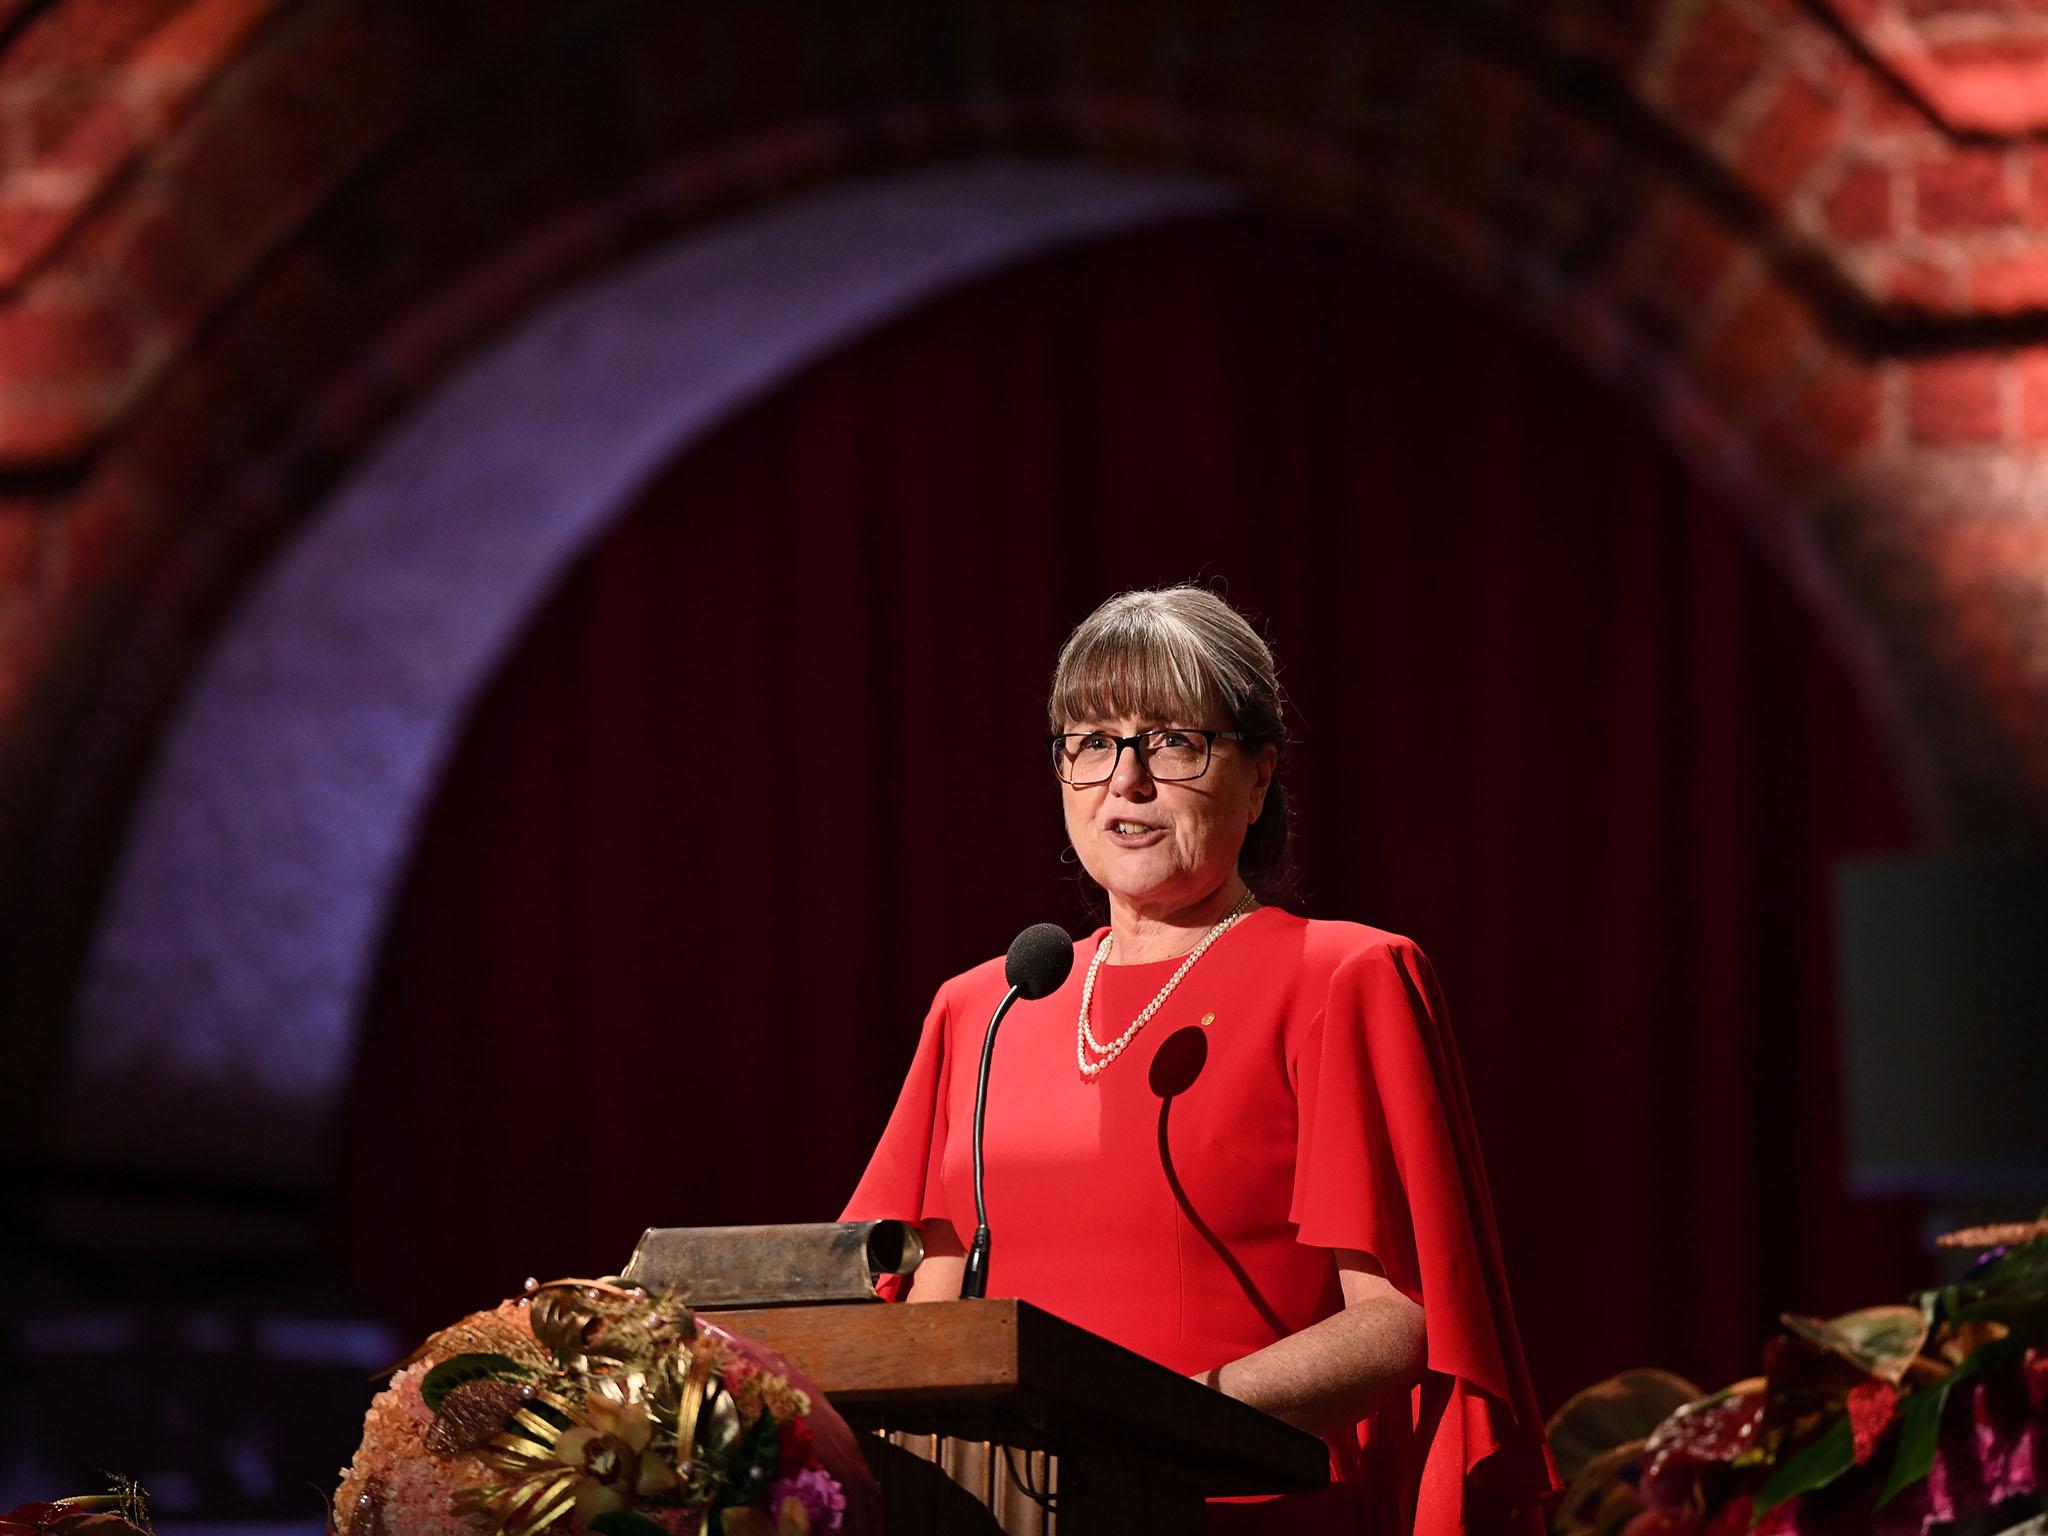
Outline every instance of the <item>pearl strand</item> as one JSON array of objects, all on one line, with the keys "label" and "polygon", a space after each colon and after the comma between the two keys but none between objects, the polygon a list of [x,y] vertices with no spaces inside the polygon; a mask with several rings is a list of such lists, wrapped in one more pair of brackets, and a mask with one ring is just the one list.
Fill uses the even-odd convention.
[{"label": "pearl strand", "polygon": [[[1077,1064],[1084,1077],[1091,1079],[1114,1062],[1154,1015],[1209,947],[1247,915],[1254,897],[1248,888],[1229,912],[1201,938],[1159,992],[1120,1036],[1106,1047],[1093,1035],[1089,1017],[1097,973],[1113,943],[1113,934],[1105,933],[1086,971],[1077,1027]],[[1091,1050],[1101,1059],[1090,1062],[1088,1054]]]}]

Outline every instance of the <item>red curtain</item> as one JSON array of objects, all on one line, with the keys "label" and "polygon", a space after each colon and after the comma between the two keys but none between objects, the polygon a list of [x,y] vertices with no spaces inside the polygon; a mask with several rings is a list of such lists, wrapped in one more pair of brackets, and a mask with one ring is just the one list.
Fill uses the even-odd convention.
[{"label": "red curtain", "polygon": [[1285,766],[1296,802],[1300,909],[1411,933],[1438,962],[1468,1065],[1526,1343],[1546,1403],[1609,1370],[1655,1362],[1716,1383],[1750,1370],[1773,1315],[1888,1301],[1918,1276],[1904,1213],[1843,1194],[1827,879],[1840,856],[1901,846],[1908,833],[1884,750],[1805,612],[1715,503],[1612,394],[1458,291],[1322,234],[1248,217],[1165,229],[1044,260],[946,298],[818,366],[671,467],[565,583],[477,707],[423,830],[373,993],[336,1179],[344,1264],[369,1302],[416,1331],[511,1291],[528,1274],[613,1271],[643,1226],[831,1218],[884,1122],[931,989],[1039,919],[1090,926],[1061,851],[1055,795],[1038,750],[1043,690],[1064,632],[1112,590],[1193,578],[1216,583],[1269,630],[1297,716]]}]

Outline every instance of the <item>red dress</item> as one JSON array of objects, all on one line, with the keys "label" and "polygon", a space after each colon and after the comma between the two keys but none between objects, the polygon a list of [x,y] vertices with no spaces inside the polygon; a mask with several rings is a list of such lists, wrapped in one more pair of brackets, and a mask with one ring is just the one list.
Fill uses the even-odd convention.
[{"label": "red dress", "polygon": [[[1333,1490],[1216,1512],[1216,1529],[1445,1533],[1538,1530],[1537,1501],[1555,1485],[1509,1304],[1478,1146],[1435,978],[1421,950],[1396,934],[1260,908],[1200,959],[1121,1057],[1090,1082],[1078,1073],[1074,1040],[1083,972],[1105,930],[1078,942],[1073,974],[1051,997],[1015,1004],[998,1033],[988,1101],[986,1197],[992,1237],[989,1294],[1019,1297],[1185,1374],[1250,1354],[1342,1307],[1332,1248],[1366,1251],[1426,1313],[1429,1373],[1407,1401],[1381,1411],[1333,1448]],[[1000,959],[949,980],[937,993],[893,1117],[843,1219],[948,1220],[965,1241],[974,1231],[970,1136],[977,1065],[988,1017],[1006,990]],[[1157,993],[1179,961],[1100,968],[1090,1018],[1097,1039],[1113,1040]]]}]

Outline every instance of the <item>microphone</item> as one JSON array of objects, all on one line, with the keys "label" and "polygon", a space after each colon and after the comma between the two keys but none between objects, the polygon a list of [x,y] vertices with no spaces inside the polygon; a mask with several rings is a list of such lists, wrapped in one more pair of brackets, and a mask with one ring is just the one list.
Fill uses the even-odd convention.
[{"label": "microphone", "polygon": [[1058,989],[1070,972],[1073,960],[1073,940],[1058,924],[1042,923],[1023,930],[1013,941],[1006,954],[1005,978],[1024,1000],[1038,1000]]},{"label": "microphone", "polygon": [[1057,924],[1044,923],[1025,929],[1011,944],[1006,954],[1005,978],[1011,985],[992,1015],[985,1037],[977,1082],[973,1130],[973,1175],[977,1227],[964,1271],[960,1295],[964,1300],[986,1297],[990,1242],[984,1194],[984,1131],[987,1089],[997,1028],[1012,1003],[1020,997],[1032,1001],[1049,995],[1065,981],[1073,964],[1073,941]]}]

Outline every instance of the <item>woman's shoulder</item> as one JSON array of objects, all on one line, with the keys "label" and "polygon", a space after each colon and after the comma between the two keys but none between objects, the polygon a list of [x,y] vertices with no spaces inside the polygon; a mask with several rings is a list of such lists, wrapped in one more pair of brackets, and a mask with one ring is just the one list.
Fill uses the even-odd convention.
[{"label": "woman's shoulder", "polygon": [[998,998],[1008,989],[1005,971],[1006,955],[997,955],[947,978],[938,989],[939,1000],[951,1002],[972,1001],[992,993]]},{"label": "woman's shoulder", "polygon": [[[1431,963],[1415,941],[1403,933],[1359,922],[1290,917],[1294,949],[1285,961],[1277,954],[1270,957],[1276,968],[1291,961],[1292,984],[1288,1039],[1290,1053],[1324,1051],[1324,1026],[1337,1018],[1398,1030],[1402,1019],[1433,1013],[1436,984]],[[1348,1041],[1356,1032],[1346,1028],[1337,1034]]]},{"label": "woman's shoulder", "polygon": [[[939,997],[946,1000],[971,1001],[987,998],[992,1006],[1008,989],[1007,954],[999,954],[948,978],[939,988]],[[1075,968],[1084,968],[1096,945],[1107,931],[1106,927],[1099,926],[1074,935]]]},{"label": "woman's shoulder", "polygon": [[1313,972],[1330,972],[1375,956],[1423,953],[1416,941],[1404,934],[1356,921],[1306,918],[1274,907],[1270,935],[1273,941],[1298,950],[1300,967]]}]

